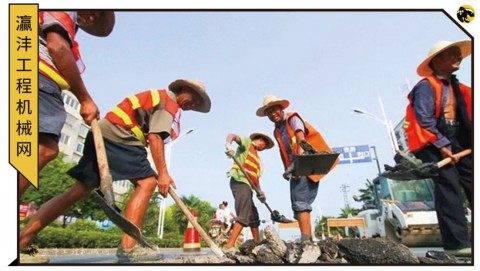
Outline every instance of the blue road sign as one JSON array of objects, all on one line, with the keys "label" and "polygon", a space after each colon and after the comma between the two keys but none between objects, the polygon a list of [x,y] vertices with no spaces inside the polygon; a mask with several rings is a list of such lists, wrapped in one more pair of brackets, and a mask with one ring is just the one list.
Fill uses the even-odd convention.
[{"label": "blue road sign", "polygon": [[339,163],[342,164],[348,164],[357,163],[370,162],[372,161],[372,157],[370,151],[370,149],[368,145],[359,145],[357,146],[334,147],[333,146],[333,151],[339,153]]}]

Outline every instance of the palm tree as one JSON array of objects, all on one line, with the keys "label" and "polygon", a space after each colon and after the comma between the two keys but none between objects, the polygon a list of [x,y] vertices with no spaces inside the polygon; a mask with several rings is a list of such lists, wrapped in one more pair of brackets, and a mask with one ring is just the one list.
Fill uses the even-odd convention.
[{"label": "palm tree", "polygon": [[347,218],[350,216],[348,215],[355,216],[361,211],[359,209],[348,207],[344,207],[346,208],[341,209],[341,213],[342,212],[339,217],[340,218]]},{"label": "palm tree", "polygon": [[359,199],[360,202],[361,200],[364,204],[373,199],[373,183],[368,179],[366,179],[365,188],[361,189],[359,189],[360,194]]},{"label": "palm tree", "polygon": [[361,202],[363,203],[363,207],[361,208],[365,209],[370,208],[367,206],[370,206],[374,204],[374,193],[373,195],[374,186],[372,182],[368,179],[366,179],[365,188],[359,189],[358,191],[360,192],[360,196],[354,195],[353,198],[356,202]]}]

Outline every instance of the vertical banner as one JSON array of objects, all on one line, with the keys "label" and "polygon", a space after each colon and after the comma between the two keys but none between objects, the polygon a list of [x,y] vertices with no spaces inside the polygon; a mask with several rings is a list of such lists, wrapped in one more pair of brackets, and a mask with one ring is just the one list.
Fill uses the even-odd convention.
[{"label": "vertical banner", "polygon": [[33,5],[23,4],[10,4],[9,7],[9,162],[18,172],[26,177],[34,187],[38,188],[38,4]]}]

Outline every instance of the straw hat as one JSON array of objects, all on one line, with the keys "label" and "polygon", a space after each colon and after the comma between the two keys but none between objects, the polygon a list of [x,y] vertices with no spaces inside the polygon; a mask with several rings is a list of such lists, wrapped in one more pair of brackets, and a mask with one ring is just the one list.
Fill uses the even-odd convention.
[{"label": "straw hat", "polygon": [[112,31],[114,27],[115,23],[115,15],[113,11],[101,11],[100,13],[100,17],[95,19],[93,23],[91,25],[83,26],[79,25],[80,28],[84,31],[92,35],[100,37],[105,37],[109,35]]},{"label": "straw hat", "polygon": [[199,112],[206,113],[210,111],[211,105],[211,101],[209,97],[206,92],[204,84],[200,81],[196,80],[188,80],[180,79],[173,82],[169,85],[169,89],[173,92],[176,93],[183,87],[188,87],[193,90],[201,97],[202,101],[202,103],[196,107],[191,110],[193,110]]},{"label": "straw hat", "polygon": [[274,143],[272,139],[264,132],[255,132],[257,133],[253,133],[250,135],[250,139],[253,140],[258,137],[262,137],[266,142],[266,146],[265,149],[269,149],[273,147],[274,145]]},{"label": "straw hat", "polygon": [[462,58],[464,58],[471,54],[471,40],[464,40],[462,41],[453,42],[447,41],[441,41],[434,44],[430,50],[426,59],[417,67],[417,71],[418,75],[423,76],[428,76],[432,74],[433,70],[429,66],[430,61],[436,56],[442,52],[452,47],[459,47],[461,54]]},{"label": "straw hat", "polygon": [[282,109],[282,110],[288,107],[289,105],[289,101],[285,99],[280,99],[273,95],[266,95],[263,101],[263,106],[257,109],[256,114],[257,116],[261,117],[266,116],[265,111],[266,110],[271,107],[276,105],[280,105]]}]

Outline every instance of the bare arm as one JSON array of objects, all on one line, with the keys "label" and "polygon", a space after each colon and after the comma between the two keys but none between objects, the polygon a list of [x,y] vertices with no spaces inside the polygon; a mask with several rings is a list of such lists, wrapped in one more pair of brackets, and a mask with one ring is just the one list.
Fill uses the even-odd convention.
[{"label": "bare arm", "polygon": [[[301,140],[305,140],[305,133],[303,131],[299,130],[298,130],[295,132],[296,142],[301,142]],[[301,147],[300,144],[297,144],[297,153],[300,155],[304,153],[304,151]]]},{"label": "bare arm", "polygon": [[78,99],[81,105],[80,113],[86,123],[90,126],[91,120],[99,118],[99,111],[97,106],[89,94],[84,84],[82,79],[69,43],[63,36],[56,32],[51,31],[47,33],[47,47],[50,55],[55,65],[70,85],[70,90]]},{"label": "bare arm", "polygon": [[237,135],[235,134],[228,134],[226,140],[227,143],[230,144],[234,141],[238,144],[242,143],[241,142],[241,138]]},{"label": "bare arm", "polygon": [[148,139],[150,148],[153,160],[158,173],[157,183],[159,192],[163,197],[167,197],[170,185],[175,188],[176,188],[175,182],[170,176],[166,165],[164,147],[164,143],[162,139],[159,134],[153,133],[148,133]]}]

